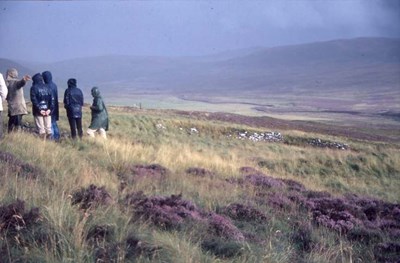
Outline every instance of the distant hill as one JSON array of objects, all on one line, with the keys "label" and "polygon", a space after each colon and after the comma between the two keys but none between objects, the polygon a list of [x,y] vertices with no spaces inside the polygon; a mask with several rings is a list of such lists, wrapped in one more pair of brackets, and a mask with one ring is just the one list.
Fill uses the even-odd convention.
[{"label": "distant hill", "polygon": [[18,70],[19,74],[21,77],[26,74],[28,74],[32,75],[34,71],[28,67],[23,65],[23,64],[7,59],[0,58],[0,73],[2,73],[5,78],[6,73],[9,68],[15,68]]},{"label": "distant hill", "polygon": [[280,47],[265,49],[243,57],[234,58],[219,64],[220,68],[225,70],[225,76],[231,76],[225,85],[229,84],[235,87],[234,83],[242,83],[252,90],[290,90],[294,91],[305,90],[312,91],[316,89],[334,89],[361,88],[366,89],[389,85],[395,87],[400,87],[400,39],[370,38],[359,38],[348,40],[338,40],[291,46]]},{"label": "distant hill", "polygon": [[45,69],[52,70],[55,78],[61,87],[65,87],[67,79],[71,77],[77,78],[80,85],[84,90],[88,90],[95,85],[101,86],[104,91],[111,94],[128,90],[135,92],[152,93],[193,94],[211,95],[216,94],[237,94],[245,92],[251,92],[255,94],[276,93],[298,93],[317,92],[333,90],[361,90],[376,91],[383,87],[391,89],[400,89],[400,39],[378,38],[356,38],[270,48],[257,48],[232,51],[205,57],[184,57],[180,58],[166,57],[114,56],[93,57],[76,59],[38,66],[41,71]]}]

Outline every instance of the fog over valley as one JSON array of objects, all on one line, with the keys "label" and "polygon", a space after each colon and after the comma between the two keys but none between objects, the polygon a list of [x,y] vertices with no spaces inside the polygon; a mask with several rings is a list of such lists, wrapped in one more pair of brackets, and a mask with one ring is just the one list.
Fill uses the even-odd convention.
[{"label": "fog over valley", "polygon": [[[399,15],[400,5],[398,1],[198,1],[181,1],[59,2],[25,2],[1,1],[0,6],[0,34],[8,37],[0,38],[0,71],[4,72],[11,67],[17,67],[21,74],[32,74],[46,70],[52,71],[55,79],[61,89],[65,89],[67,78],[75,77],[87,97],[92,86],[99,86],[110,102],[117,105],[135,105],[147,99],[153,100],[149,107],[162,107],[160,96],[167,100],[173,99],[165,107],[179,107],[176,102],[193,101],[208,103],[222,103],[235,102],[262,107],[263,113],[266,105],[277,105],[284,96],[288,104],[298,101],[307,104],[309,98],[340,100],[335,109],[354,110],[354,105],[372,104],[374,111],[397,110],[400,86],[400,20]],[[25,33],[22,39],[20,33],[22,29]]]}]

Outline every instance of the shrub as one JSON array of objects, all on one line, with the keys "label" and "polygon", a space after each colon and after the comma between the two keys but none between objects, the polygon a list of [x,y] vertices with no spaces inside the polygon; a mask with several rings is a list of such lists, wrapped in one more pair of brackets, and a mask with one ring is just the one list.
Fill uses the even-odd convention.
[{"label": "shrub", "polygon": [[385,262],[396,263],[400,261],[400,243],[389,242],[387,243],[381,243],[375,246],[374,251],[374,257],[375,255],[377,261],[380,262]]},{"label": "shrub", "polygon": [[244,237],[240,230],[235,226],[233,225],[231,221],[223,216],[213,213],[211,213],[208,218],[209,230],[210,233],[215,236],[220,237],[227,240],[244,241]]},{"label": "shrub", "polygon": [[365,227],[361,226],[357,226],[349,231],[347,235],[348,239],[352,241],[356,241],[361,242],[368,245],[373,243],[377,243],[382,241],[383,237],[383,233],[381,231],[374,229],[369,229]]},{"label": "shrub", "polygon": [[280,192],[274,192],[269,194],[268,195],[266,201],[269,206],[275,208],[283,209],[287,210],[288,209],[292,209],[293,203],[291,200],[292,199],[289,199],[287,194]]},{"label": "shrub", "polygon": [[197,167],[191,167],[187,169],[186,172],[188,174],[201,177],[207,177],[214,178],[214,174],[210,171],[206,169]]},{"label": "shrub", "polygon": [[177,229],[184,225],[184,223],[196,222],[207,225],[209,234],[213,236],[240,241],[244,241],[244,236],[231,221],[223,216],[213,213],[208,213],[198,208],[190,201],[182,199],[182,195],[172,195],[169,197],[155,196],[151,197],[147,197],[141,192],[128,194],[125,199],[125,204],[131,206],[133,209],[134,217],[148,220],[155,225],[164,229]]},{"label": "shrub", "polygon": [[2,247],[0,250],[0,259],[9,259],[13,262],[18,262],[24,254],[31,248],[35,248],[37,247],[49,249],[55,244],[60,245],[57,234],[52,230],[48,222],[43,218],[39,208],[34,207],[29,210],[26,209],[24,201],[18,199],[12,203],[0,207],[0,240],[5,242],[7,247]]},{"label": "shrub", "polygon": [[296,191],[301,192],[306,190],[305,186],[302,184],[294,180],[290,179],[282,179],[282,180],[286,185],[289,191]]},{"label": "shrub", "polygon": [[6,163],[13,173],[15,173],[22,177],[34,179],[44,174],[42,170],[39,168],[23,161],[19,159],[12,154],[8,152],[4,152],[0,151],[0,161]]},{"label": "shrub", "polygon": [[291,238],[296,248],[302,252],[310,252],[311,250],[314,246],[315,242],[312,237],[312,229],[310,224],[308,223],[302,223],[297,225],[291,235]]},{"label": "shrub", "polygon": [[151,197],[147,197],[141,192],[134,193],[128,194],[125,199],[125,204],[126,204],[132,207],[136,218],[142,218],[146,220],[149,220],[154,224],[162,228],[170,229],[180,227],[185,219],[201,219],[200,211],[191,201],[183,200],[181,195],[172,195],[169,197],[155,196]]},{"label": "shrub", "polygon": [[143,256],[149,258],[153,258],[156,254],[162,247],[154,246],[140,239],[133,234],[129,234],[127,238],[124,241],[120,242],[107,243],[102,246],[98,243],[94,250],[94,254],[95,262],[121,262],[122,257],[127,260],[135,262],[136,258]]},{"label": "shrub", "polygon": [[72,196],[72,205],[79,204],[80,208],[85,210],[96,207],[100,205],[110,205],[113,201],[113,200],[110,194],[106,191],[104,186],[100,188],[92,184],[87,188],[81,188],[81,190],[74,192]]},{"label": "shrub", "polygon": [[249,183],[255,186],[257,186],[263,188],[283,188],[285,185],[281,180],[268,176],[261,174],[252,174],[245,176],[245,182]]},{"label": "shrub", "polygon": [[114,227],[113,227],[109,225],[96,225],[91,227],[87,234],[86,238],[90,243],[97,244],[106,242],[108,243],[114,240],[115,231]]},{"label": "shrub", "polygon": [[255,174],[262,174],[261,172],[252,167],[247,167],[247,166],[245,167],[241,167],[239,170],[242,175]]},{"label": "shrub", "polygon": [[236,257],[241,255],[243,251],[243,246],[237,242],[233,242],[220,239],[213,239],[209,240],[206,240],[201,243],[201,248],[206,251],[210,252],[216,256],[222,258],[231,258]]},{"label": "shrub", "polygon": [[157,252],[161,249],[161,247],[152,245],[146,242],[141,240],[137,237],[136,236],[131,234],[127,238],[125,243],[126,247],[126,252],[125,256],[129,259],[133,259],[140,256],[144,256],[149,258],[154,257]]},{"label": "shrub", "polygon": [[16,201],[8,205],[0,207],[0,233],[9,236],[15,236],[16,239],[21,232],[28,232],[41,223],[42,217],[40,213],[39,208],[35,207],[32,208],[28,211],[26,211],[25,206],[25,202],[19,199],[16,200]]},{"label": "shrub", "polygon": [[[137,179],[144,178],[150,178],[158,180],[164,180],[166,177],[168,173],[168,169],[158,164],[151,164],[149,165],[129,165],[121,169],[122,170],[118,172],[118,177],[121,179],[124,184],[133,184]],[[126,187],[121,187],[124,188]]]},{"label": "shrub", "polygon": [[223,208],[221,212],[226,215],[235,220],[246,221],[253,221],[260,222],[265,221],[267,220],[267,216],[262,212],[250,206],[248,206],[241,204],[236,203],[226,206],[228,207]]}]

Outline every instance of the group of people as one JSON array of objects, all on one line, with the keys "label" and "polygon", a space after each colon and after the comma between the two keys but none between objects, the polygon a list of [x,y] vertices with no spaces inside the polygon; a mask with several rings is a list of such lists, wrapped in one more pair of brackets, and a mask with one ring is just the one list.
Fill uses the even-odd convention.
[{"label": "group of people", "polygon": [[[0,73],[0,138],[3,137],[3,121],[2,117],[3,105],[3,101],[6,100],[8,105],[8,133],[22,129],[22,117],[28,113],[24,96],[23,88],[28,81],[32,80],[32,85],[30,89],[30,97],[32,104],[32,112],[37,130],[39,134],[42,138],[49,138],[57,141],[61,138],[57,122],[59,119],[59,106],[57,85],[53,82],[51,72],[47,71],[35,74],[32,78],[28,75],[23,76],[22,79],[18,79],[18,72],[15,68],[7,69],[6,78]],[[77,86],[77,80],[72,78],[67,81],[68,87],[65,91],[63,100],[67,115],[71,133],[71,138],[74,139],[83,137],[82,122],[82,108],[84,104],[84,99],[82,91]],[[107,138],[106,132],[108,129],[108,112],[97,87],[93,87],[91,91],[93,98],[93,102],[90,107],[91,111],[91,122],[87,130],[87,134],[94,138],[97,131],[103,138]]]}]

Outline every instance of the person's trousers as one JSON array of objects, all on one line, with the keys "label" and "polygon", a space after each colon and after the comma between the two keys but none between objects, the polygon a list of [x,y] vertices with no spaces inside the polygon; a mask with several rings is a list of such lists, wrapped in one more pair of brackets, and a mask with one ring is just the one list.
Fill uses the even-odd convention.
[{"label": "person's trousers", "polygon": [[9,133],[15,130],[17,130],[21,128],[22,126],[22,116],[24,115],[12,115],[14,116],[9,116],[8,125],[8,131]]},{"label": "person's trousers", "polygon": [[57,123],[58,122],[54,119],[56,118],[52,118],[52,122],[51,127],[52,135],[51,139],[58,141],[60,138],[60,134],[59,129]]},{"label": "person's trousers", "polygon": [[51,116],[34,116],[35,123],[39,133],[39,135],[47,134],[45,135],[51,135]]},{"label": "person's trousers", "polygon": [[105,139],[107,139],[107,137],[105,129],[101,128],[97,130],[95,130],[88,128],[87,130],[87,134],[91,137],[95,137],[95,133],[98,131],[101,137]]},{"label": "person's trousers", "polygon": [[78,133],[79,138],[82,138],[83,134],[82,125],[82,118],[78,118],[68,117],[69,125],[70,125],[71,135],[72,139],[75,139]]}]

